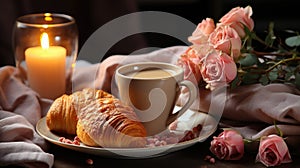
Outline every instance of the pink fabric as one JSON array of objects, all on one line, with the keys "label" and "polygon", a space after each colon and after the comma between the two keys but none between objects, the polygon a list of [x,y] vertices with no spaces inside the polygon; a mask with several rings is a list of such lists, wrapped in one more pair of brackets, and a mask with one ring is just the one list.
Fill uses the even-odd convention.
[{"label": "pink fabric", "polygon": [[[295,124],[300,124],[300,91],[292,85],[274,84],[263,86],[257,84],[255,85],[240,87],[234,90],[228,99],[228,103],[225,109],[224,114],[226,117],[234,120],[247,121],[260,121],[265,122],[271,124],[276,120],[279,122]],[[231,111],[235,111],[234,115]],[[249,111],[254,113],[248,113]]]},{"label": "pink fabric", "polygon": [[73,79],[73,91],[80,90],[86,87],[90,87],[95,88],[102,89],[109,92],[111,91],[112,87],[114,87],[114,83],[112,83],[113,76],[115,71],[118,66],[130,63],[139,62],[164,62],[171,63],[175,64],[180,55],[188,48],[184,46],[176,46],[157,50],[149,53],[137,55],[117,55],[111,56],[106,59],[101,63],[92,65],[88,67],[79,68],[75,68]]},{"label": "pink fabric", "polygon": [[[221,120],[221,126],[226,127],[232,127],[236,129],[246,138],[252,140],[256,140],[261,137],[266,135],[278,133],[274,125],[274,122],[284,134],[284,136],[290,136],[299,139],[300,137],[300,91],[295,86],[287,84],[271,84],[264,86],[257,84],[242,86],[232,90],[227,89],[227,98]],[[222,101],[218,95],[212,97],[210,92],[206,90],[206,93],[201,95],[199,100],[203,101],[199,107],[203,111],[208,111],[209,107],[209,102],[213,101],[218,102]],[[294,143],[293,145],[300,146]],[[217,103],[213,104],[217,106]]]},{"label": "pink fabric", "polygon": [[54,155],[44,152],[47,148],[45,140],[35,132],[35,125],[40,118],[46,114],[49,105],[53,101],[44,99],[40,99],[38,95],[23,83],[23,78],[21,78],[21,73],[13,67],[7,66],[0,69],[0,165],[18,165],[32,168],[37,167],[52,167],[54,160]]}]

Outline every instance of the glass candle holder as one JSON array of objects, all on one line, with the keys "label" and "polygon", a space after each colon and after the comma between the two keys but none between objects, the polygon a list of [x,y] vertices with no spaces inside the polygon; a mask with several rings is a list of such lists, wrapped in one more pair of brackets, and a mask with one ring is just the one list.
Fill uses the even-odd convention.
[{"label": "glass candle holder", "polygon": [[71,77],[77,56],[78,48],[78,29],[74,18],[70,16],[62,14],[40,13],[42,14],[31,14],[22,16],[16,19],[13,34],[13,45],[15,53],[16,66],[26,77],[27,84],[43,98],[54,99],[67,92],[67,88],[70,88],[71,82]]}]

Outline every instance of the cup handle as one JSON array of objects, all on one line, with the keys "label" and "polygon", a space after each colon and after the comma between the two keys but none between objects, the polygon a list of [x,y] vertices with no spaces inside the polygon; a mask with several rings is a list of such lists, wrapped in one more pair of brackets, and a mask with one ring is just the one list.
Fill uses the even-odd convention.
[{"label": "cup handle", "polygon": [[196,86],[190,81],[186,80],[184,80],[179,83],[179,86],[184,86],[188,88],[189,92],[189,96],[188,101],[184,104],[186,105],[183,105],[181,109],[174,113],[172,113],[170,114],[168,119],[167,121],[167,125],[171,124],[177,117],[180,117],[177,115],[183,112],[184,112],[189,109],[189,108],[193,103],[197,97],[198,93]]}]

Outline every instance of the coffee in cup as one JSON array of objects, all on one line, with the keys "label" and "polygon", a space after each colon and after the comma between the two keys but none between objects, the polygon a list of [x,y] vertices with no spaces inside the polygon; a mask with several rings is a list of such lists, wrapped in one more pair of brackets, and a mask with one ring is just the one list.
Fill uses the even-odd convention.
[{"label": "coffee in cup", "polygon": [[[165,130],[169,124],[175,120],[178,116],[187,110],[193,103],[197,96],[197,88],[192,82],[183,79],[184,75],[182,68],[172,64],[157,62],[142,62],[138,63],[134,63],[121,66],[116,70],[115,77],[119,93],[119,97],[122,102],[132,107],[136,113],[141,123],[145,126],[148,136],[157,134]],[[182,106],[180,110],[174,113],[173,110],[176,104],[176,102],[181,92],[181,87],[183,86],[187,87],[189,91],[189,98],[185,105]]]}]

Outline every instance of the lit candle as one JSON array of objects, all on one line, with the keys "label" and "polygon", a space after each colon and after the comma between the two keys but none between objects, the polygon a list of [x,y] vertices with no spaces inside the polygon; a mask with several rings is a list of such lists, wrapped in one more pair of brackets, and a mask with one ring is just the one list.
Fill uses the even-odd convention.
[{"label": "lit candle", "polygon": [[66,48],[59,46],[49,46],[49,38],[47,33],[43,33],[40,38],[41,46],[31,47],[25,50],[25,58],[28,71],[27,71],[29,83],[31,88],[41,95],[41,97],[46,98],[54,99],[65,93],[66,87],[66,81],[65,76],[66,78],[65,72],[66,73],[65,67],[66,63]]}]

